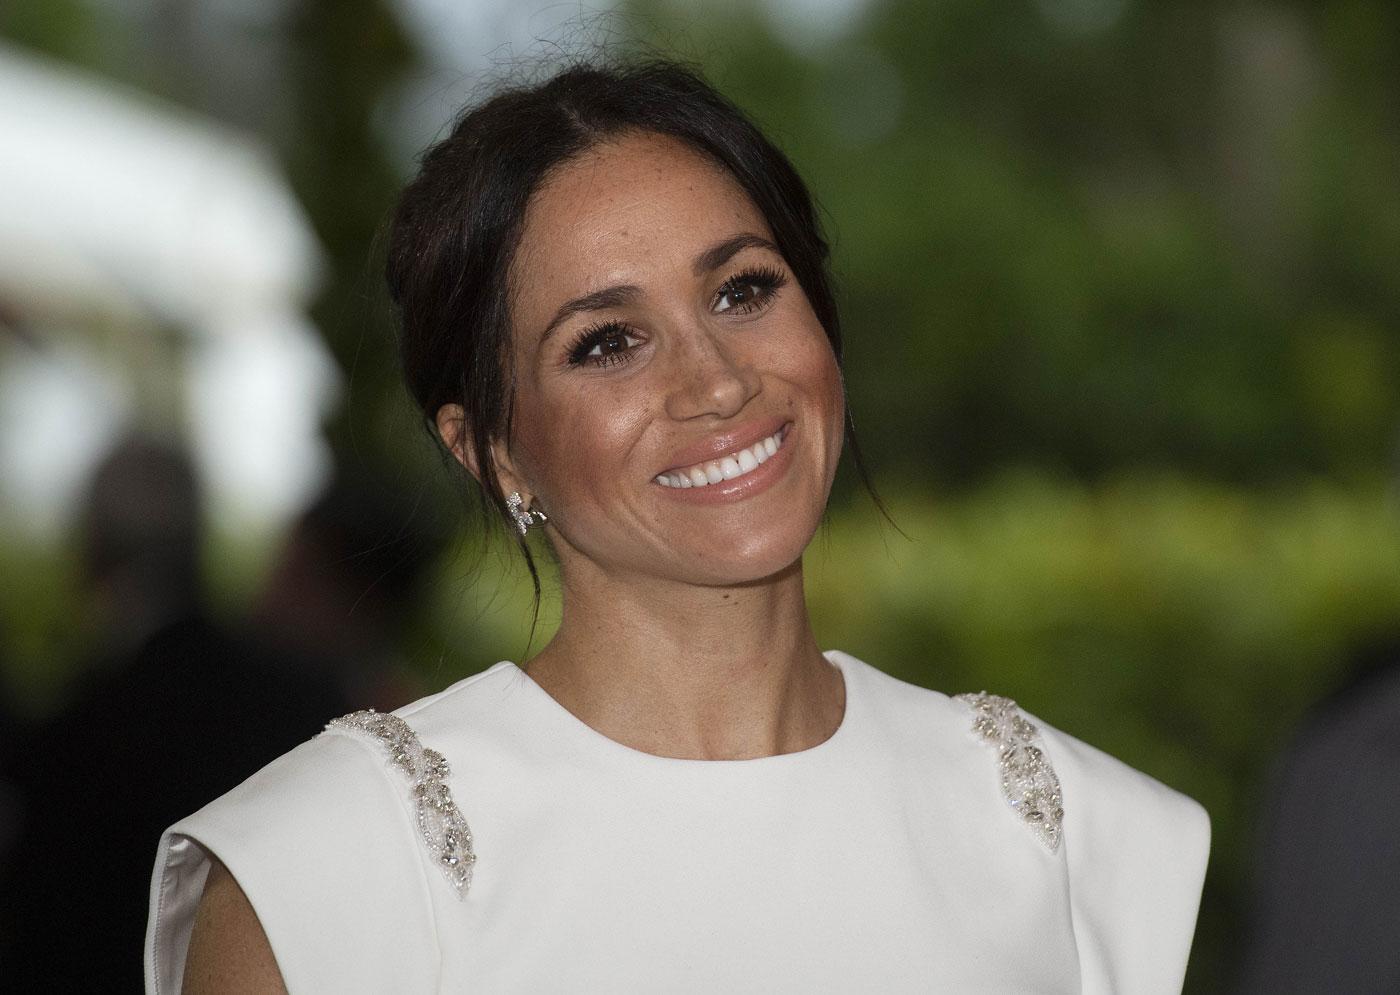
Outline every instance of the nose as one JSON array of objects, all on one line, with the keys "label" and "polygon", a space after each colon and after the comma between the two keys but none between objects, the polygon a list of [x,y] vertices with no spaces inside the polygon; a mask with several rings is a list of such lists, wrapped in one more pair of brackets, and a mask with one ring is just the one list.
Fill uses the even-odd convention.
[{"label": "nose", "polygon": [[760,390],[759,374],[734,345],[723,341],[723,333],[697,329],[686,337],[686,347],[676,351],[674,381],[666,399],[666,412],[674,419],[681,420],[707,415],[728,418],[740,412]]}]

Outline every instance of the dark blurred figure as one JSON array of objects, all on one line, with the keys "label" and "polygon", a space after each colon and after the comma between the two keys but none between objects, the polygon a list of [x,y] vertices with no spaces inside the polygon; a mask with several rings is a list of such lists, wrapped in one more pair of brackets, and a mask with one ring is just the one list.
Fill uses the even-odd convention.
[{"label": "dark blurred figure", "polygon": [[225,626],[210,616],[199,578],[200,502],[192,465],[181,449],[137,437],[120,444],[93,479],[83,526],[85,562],[99,649],[82,671],[89,678],[62,713],[18,741],[5,775],[18,797],[19,836],[1,871],[0,978],[8,991],[139,991],[150,874],[159,835],[165,827],[232,788],[260,767],[320,730],[329,719],[361,706],[393,707],[418,695],[417,689],[396,690],[384,678],[415,585],[442,538],[430,530],[415,529],[403,510],[368,486],[338,481],[295,527],[246,628]]},{"label": "dark blurred figure", "polygon": [[1361,995],[1400,992],[1400,643],[1399,639],[1370,648],[1356,657],[1357,680],[1312,713],[1280,761],[1262,812],[1261,839],[1255,869],[1254,905],[1240,988],[1240,993],[1343,993]]},{"label": "dark blurred figure", "polygon": [[404,627],[419,606],[420,589],[427,572],[450,537],[442,521],[422,506],[411,506],[370,479],[341,472],[294,526],[248,616],[249,635],[263,652],[277,658],[290,658],[298,668],[339,687],[356,708],[373,707],[385,712],[420,697],[426,690],[398,661]]},{"label": "dark blurred figure", "polygon": [[[17,839],[21,823],[21,805],[16,787],[10,782],[8,773],[4,766],[4,760],[12,755],[18,738],[20,727],[19,713],[11,698],[9,685],[3,678],[7,672],[7,661],[0,652],[0,867],[7,866],[7,856]],[[0,958],[0,979],[4,978],[4,961]],[[5,640],[0,637],[0,647],[5,646]],[[0,890],[0,903],[4,893]]]}]

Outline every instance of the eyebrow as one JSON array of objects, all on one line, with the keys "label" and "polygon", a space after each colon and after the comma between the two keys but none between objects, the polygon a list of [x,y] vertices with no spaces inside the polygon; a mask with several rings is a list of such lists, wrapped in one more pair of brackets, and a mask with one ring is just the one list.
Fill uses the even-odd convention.
[{"label": "eyebrow", "polygon": [[[633,284],[618,284],[570,300],[561,305],[544,330],[540,340],[541,345],[569,318],[580,313],[619,307],[632,303],[642,294],[641,288]],[[734,256],[746,248],[764,248],[780,255],[778,247],[770,240],[754,233],[742,233],[728,238],[701,252],[693,261],[692,270],[697,277],[712,272],[725,264]]]}]

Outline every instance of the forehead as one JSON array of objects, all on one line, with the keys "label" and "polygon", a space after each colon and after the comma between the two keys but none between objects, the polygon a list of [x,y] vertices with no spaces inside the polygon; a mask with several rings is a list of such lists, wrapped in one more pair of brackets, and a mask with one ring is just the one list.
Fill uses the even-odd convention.
[{"label": "forehead", "polygon": [[676,139],[649,133],[631,134],[601,144],[557,169],[536,191],[527,210],[513,270],[515,296],[521,319],[572,297],[620,282],[647,286],[647,280],[688,269],[695,256],[725,236],[746,231],[772,238],[763,216],[729,172]]}]

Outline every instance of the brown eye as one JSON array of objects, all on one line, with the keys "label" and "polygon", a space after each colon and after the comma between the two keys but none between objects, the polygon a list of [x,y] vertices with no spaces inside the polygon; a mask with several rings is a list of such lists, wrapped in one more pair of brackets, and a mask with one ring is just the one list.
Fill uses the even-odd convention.
[{"label": "brown eye", "polygon": [[642,341],[625,326],[617,322],[609,322],[584,331],[569,350],[568,363],[573,366],[589,365],[596,366],[606,366],[629,360],[635,347]]},{"label": "brown eye", "polygon": [[628,341],[630,337],[620,330],[615,330],[607,333],[600,338],[589,351],[586,355],[593,356],[605,356],[624,351],[630,347]]},{"label": "brown eye", "polygon": [[736,274],[722,286],[716,295],[715,310],[722,313],[729,312],[748,313],[767,306],[786,281],[785,275],[769,266]]},{"label": "brown eye", "polygon": [[725,288],[721,293],[721,301],[729,300],[728,306],[719,308],[721,310],[728,310],[734,308],[741,308],[756,301],[762,295],[762,290],[753,284],[736,284]]}]

